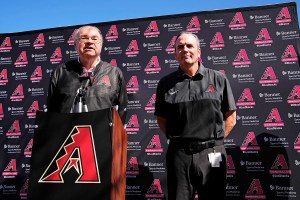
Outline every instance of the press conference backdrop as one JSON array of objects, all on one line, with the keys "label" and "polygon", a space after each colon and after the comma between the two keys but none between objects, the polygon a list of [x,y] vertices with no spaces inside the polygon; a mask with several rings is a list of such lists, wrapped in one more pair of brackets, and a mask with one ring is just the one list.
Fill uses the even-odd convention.
[{"label": "press conference backdrop", "polygon": [[[299,28],[295,2],[282,4],[215,11],[201,12],[92,24],[100,28],[104,37],[104,45],[101,58],[121,68],[126,80],[129,99],[127,120],[128,148],[126,199],[167,199],[165,156],[168,144],[166,138],[160,133],[154,113],[156,86],[161,77],[177,69],[178,64],[174,57],[174,46],[176,35],[183,30],[199,35],[202,52],[201,61],[207,67],[220,71],[226,75],[231,83],[237,106],[237,125],[225,142],[228,155],[228,180],[226,192],[227,199],[300,199],[300,78],[299,55]],[[27,199],[27,194],[33,133],[35,128],[35,110],[46,110],[46,100],[48,84],[51,72],[60,63],[77,58],[78,54],[74,49],[74,30],[80,26],[70,26],[50,29],[0,35],[0,161],[0,199]]]}]

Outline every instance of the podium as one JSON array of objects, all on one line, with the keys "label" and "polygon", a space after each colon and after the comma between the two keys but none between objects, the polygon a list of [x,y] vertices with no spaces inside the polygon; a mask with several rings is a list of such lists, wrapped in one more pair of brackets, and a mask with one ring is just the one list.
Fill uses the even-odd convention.
[{"label": "podium", "polygon": [[33,144],[28,192],[28,200],[34,200],[39,199],[48,200],[74,199],[95,200],[125,200],[126,180],[127,139],[127,136],[121,120],[118,114],[114,108],[110,108],[97,111],[82,113],[46,113],[37,111],[36,123],[38,126],[33,138]]}]

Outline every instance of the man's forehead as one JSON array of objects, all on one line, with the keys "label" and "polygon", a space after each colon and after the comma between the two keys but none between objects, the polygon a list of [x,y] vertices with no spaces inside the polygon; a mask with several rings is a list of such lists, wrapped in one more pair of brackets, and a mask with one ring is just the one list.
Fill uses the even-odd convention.
[{"label": "man's forehead", "polygon": [[176,43],[194,43],[196,42],[196,38],[192,35],[188,34],[182,34],[182,35],[178,37]]},{"label": "man's forehead", "polygon": [[99,36],[100,34],[99,33],[95,28],[91,27],[86,27],[88,28],[84,28],[79,31],[79,34],[82,35],[88,35]]}]

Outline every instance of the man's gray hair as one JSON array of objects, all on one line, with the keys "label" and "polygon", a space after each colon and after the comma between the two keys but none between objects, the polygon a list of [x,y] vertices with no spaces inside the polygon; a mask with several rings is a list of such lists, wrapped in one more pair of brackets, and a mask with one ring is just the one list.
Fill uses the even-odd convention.
[{"label": "man's gray hair", "polygon": [[98,31],[100,35],[100,39],[102,43],[103,41],[103,37],[101,32],[99,28],[95,26],[87,25],[85,26],[83,26],[77,29],[76,30],[74,34],[74,40],[77,41],[78,41],[79,37],[79,33],[81,29],[86,28],[90,28],[94,29]]},{"label": "man's gray hair", "polygon": [[179,33],[176,38],[175,43],[176,43],[179,37],[184,34],[191,35],[196,39],[197,47],[200,48],[200,40],[197,35],[191,32],[185,31],[183,31]]}]

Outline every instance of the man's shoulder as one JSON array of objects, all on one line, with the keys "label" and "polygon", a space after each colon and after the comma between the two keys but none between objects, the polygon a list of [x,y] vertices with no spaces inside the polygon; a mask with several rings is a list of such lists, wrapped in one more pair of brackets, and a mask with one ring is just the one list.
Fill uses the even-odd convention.
[{"label": "man's shoulder", "polygon": [[213,75],[214,77],[221,78],[222,79],[226,77],[226,75],[220,71],[215,70],[210,68],[205,68],[206,73],[210,75]]},{"label": "man's shoulder", "polygon": [[112,65],[112,64],[105,61],[101,61],[99,64],[101,68],[112,71],[116,72],[120,74],[122,74],[122,72],[120,68],[116,66]]},{"label": "man's shoulder", "polygon": [[178,77],[178,71],[177,70],[175,71],[170,73],[164,76],[160,79],[160,82],[163,82],[161,83],[165,82],[169,82],[173,80],[173,81],[177,79]]}]

